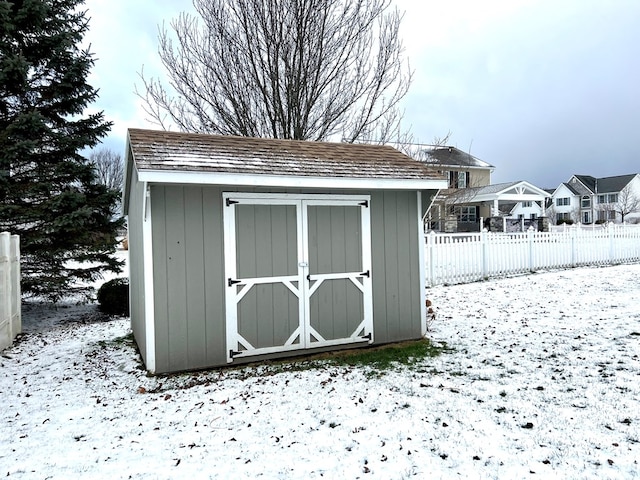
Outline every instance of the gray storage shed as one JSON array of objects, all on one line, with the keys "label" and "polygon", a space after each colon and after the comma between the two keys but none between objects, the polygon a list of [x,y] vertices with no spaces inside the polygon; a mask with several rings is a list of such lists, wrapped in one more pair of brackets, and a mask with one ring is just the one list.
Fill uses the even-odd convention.
[{"label": "gray storage shed", "polygon": [[264,139],[132,129],[128,131],[123,209],[128,217],[129,235],[131,322],[136,341],[149,372],[160,373],[211,367],[308,352],[421,338],[426,333],[423,218],[438,190],[446,187],[446,181],[434,171],[389,146]]}]

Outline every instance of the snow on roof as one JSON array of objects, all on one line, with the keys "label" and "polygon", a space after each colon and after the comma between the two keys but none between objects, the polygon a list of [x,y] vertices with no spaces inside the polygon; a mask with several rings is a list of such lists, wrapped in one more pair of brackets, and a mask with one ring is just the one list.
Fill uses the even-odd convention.
[{"label": "snow on roof", "polygon": [[477,187],[473,187],[468,190],[475,190],[477,194],[490,194],[497,193],[516,185],[522,182],[520,181],[516,181],[512,182],[508,182]]},{"label": "snow on roof", "polygon": [[373,179],[441,180],[442,176],[432,168],[411,158],[390,146],[288,140],[171,132],[137,129],[129,129],[129,143],[133,160],[139,171],[203,172],[260,175]]}]

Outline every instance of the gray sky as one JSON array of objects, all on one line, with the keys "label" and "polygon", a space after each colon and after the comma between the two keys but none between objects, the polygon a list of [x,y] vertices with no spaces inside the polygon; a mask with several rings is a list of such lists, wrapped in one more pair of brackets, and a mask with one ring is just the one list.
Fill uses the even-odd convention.
[{"label": "gray sky", "polygon": [[[640,172],[640,0],[395,0],[400,9],[405,11],[402,33],[406,54],[415,73],[413,85],[404,101],[405,123],[417,138],[426,143],[452,132],[450,143],[494,165],[493,183],[524,179],[542,188],[554,188],[575,173],[600,177]],[[192,8],[190,0],[86,0],[90,18],[90,33],[85,37],[97,59],[89,81],[100,90],[100,99],[91,108],[103,111],[114,126],[105,146],[123,152],[127,127],[154,128],[145,118],[139,98],[134,95],[134,84],[141,85],[138,74],[144,64],[145,74],[164,75],[156,52],[158,25]]]}]

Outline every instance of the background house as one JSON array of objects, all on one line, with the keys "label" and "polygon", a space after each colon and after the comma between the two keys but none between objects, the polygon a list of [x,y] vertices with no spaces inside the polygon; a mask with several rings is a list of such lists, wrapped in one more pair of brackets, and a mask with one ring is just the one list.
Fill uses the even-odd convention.
[{"label": "background house", "polygon": [[545,211],[546,209],[544,200],[526,200],[518,202],[508,202],[500,206],[500,213],[510,218],[534,220],[545,215]]},{"label": "background house", "polygon": [[449,221],[457,222],[455,230],[476,230],[476,225],[480,219],[481,213],[476,205],[470,203],[475,193],[474,188],[490,185],[491,181],[491,173],[495,170],[494,166],[472,155],[452,146],[429,146],[412,153],[414,157],[422,162],[427,164],[446,177],[447,181],[447,188],[442,190],[435,199],[427,220],[429,229],[442,231],[446,230],[445,222],[449,217]]},{"label": "background house", "polygon": [[573,175],[568,182],[564,182],[555,189],[552,195],[552,201],[547,210],[547,215],[556,223],[567,221],[586,224],[606,222],[623,222],[636,223],[640,222],[640,174],[628,174],[624,175],[598,178],[586,175]]},{"label": "background house", "polygon": [[422,149],[414,156],[447,177],[448,188],[439,192],[430,211],[427,228],[438,231],[480,231],[480,219],[499,216],[531,219],[544,216],[546,199],[550,196],[547,192],[525,181],[517,181],[491,185],[491,173],[495,170],[494,166],[476,157],[451,146],[436,146]]}]

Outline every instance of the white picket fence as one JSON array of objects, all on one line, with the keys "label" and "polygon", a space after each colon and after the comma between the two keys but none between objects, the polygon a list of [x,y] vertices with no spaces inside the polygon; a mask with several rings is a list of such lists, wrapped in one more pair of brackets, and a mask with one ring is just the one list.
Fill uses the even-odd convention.
[{"label": "white picket fence", "polygon": [[0,233],[0,351],[12,344],[14,339],[21,331],[22,326],[21,321],[21,301],[20,278],[20,248],[18,235],[10,235],[7,231]]},{"label": "white picket fence", "polygon": [[567,268],[586,265],[605,265],[640,261],[640,225],[612,225],[598,229],[588,230],[577,228],[569,228],[561,232],[535,232],[531,230],[523,233],[497,233],[483,232],[464,234],[441,234],[433,232],[425,235],[426,249],[426,281],[429,286],[472,282],[478,280],[537,271],[546,269]]}]

